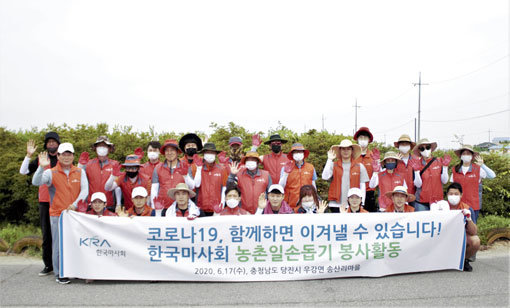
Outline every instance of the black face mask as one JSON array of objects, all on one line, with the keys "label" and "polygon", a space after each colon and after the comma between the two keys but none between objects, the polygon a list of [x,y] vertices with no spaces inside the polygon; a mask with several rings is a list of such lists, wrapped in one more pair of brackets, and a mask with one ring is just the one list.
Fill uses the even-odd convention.
[{"label": "black face mask", "polygon": [[51,154],[55,154],[57,152],[58,148],[59,147],[53,147],[51,148],[47,148],[48,152]]},{"label": "black face mask", "polygon": [[197,149],[195,148],[189,148],[185,150],[186,154],[186,155],[191,156],[195,156],[193,155],[197,154]]},{"label": "black face mask", "polygon": [[279,153],[281,150],[281,145],[278,145],[275,144],[271,145],[271,148],[274,153]]},{"label": "black face mask", "polygon": [[134,178],[138,175],[138,171],[127,171],[126,174],[129,178]]}]

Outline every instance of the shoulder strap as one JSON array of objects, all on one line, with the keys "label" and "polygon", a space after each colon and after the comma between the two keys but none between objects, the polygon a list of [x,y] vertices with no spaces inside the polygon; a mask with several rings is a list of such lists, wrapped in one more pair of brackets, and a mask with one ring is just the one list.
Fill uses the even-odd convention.
[{"label": "shoulder strap", "polygon": [[420,176],[422,176],[422,175],[430,166],[436,159],[436,157],[433,157],[420,172]]}]

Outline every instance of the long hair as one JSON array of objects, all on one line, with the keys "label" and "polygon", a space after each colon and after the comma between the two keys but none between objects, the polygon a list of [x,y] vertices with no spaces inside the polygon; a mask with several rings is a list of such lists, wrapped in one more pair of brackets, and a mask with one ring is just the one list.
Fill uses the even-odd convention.
[{"label": "long hair", "polygon": [[299,200],[297,203],[297,207],[300,207],[302,202],[302,199],[306,196],[312,196],[316,205],[319,206],[319,201],[317,193],[313,185],[305,185],[300,188],[300,195]]}]

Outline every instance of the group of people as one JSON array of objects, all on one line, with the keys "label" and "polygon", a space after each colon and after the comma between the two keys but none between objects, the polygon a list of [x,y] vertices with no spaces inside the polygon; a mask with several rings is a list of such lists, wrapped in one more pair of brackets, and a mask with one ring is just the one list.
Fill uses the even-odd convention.
[{"label": "group of people", "polygon": [[[471,146],[465,145],[456,151],[462,162],[452,168],[450,178],[448,172],[451,159],[448,155],[440,158],[431,156],[438,144],[424,139],[416,143],[405,133],[394,144],[396,150],[386,152],[381,160],[378,148],[369,149],[369,144],[373,142],[373,135],[367,127],[362,127],[354,135],[355,144],[349,139],[342,140],[339,145],[332,145],[327,154],[328,158],[320,177],[330,183],[327,201],[320,198],[316,188],[317,174],[314,165],[306,161],[310,153],[301,143],[294,143],[288,153],[282,153],[282,145],[288,142],[276,133],[263,143],[271,148],[271,153],[261,156],[257,152],[263,141],[258,135],[253,135],[250,151],[243,153],[243,140],[239,137],[230,137],[228,153],[217,149],[214,143],[203,142],[195,133],[186,134],[179,140],[151,141],[146,147],[148,161],[141,163],[145,155],[143,148],[137,148],[121,163],[108,157],[116,148],[107,136],[101,136],[91,145],[96,157],[91,159],[88,152],[81,153],[77,166],[74,165],[75,152],[72,143],[62,143],[57,133],[49,132],[45,135],[43,151],[33,160],[37,147],[32,139],[27,144],[27,153],[20,169],[21,174],[33,174],[32,184],[39,187],[39,205],[43,242],[43,259],[45,266],[39,275],[48,275],[53,271],[59,284],[69,283],[69,279],[59,277],[58,267],[59,247],[59,217],[63,210],[73,210],[100,216],[150,216],[183,217],[192,220],[197,217],[217,215],[347,213],[390,212],[406,212],[453,209],[462,211],[465,217],[467,242],[465,270],[471,270],[468,258],[475,254],[479,246],[479,240],[476,234],[476,222],[481,205],[481,179],[495,177],[494,172],[483,163],[483,159]],[[447,188],[445,201],[443,195],[443,185],[449,181],[453,182]]]}]

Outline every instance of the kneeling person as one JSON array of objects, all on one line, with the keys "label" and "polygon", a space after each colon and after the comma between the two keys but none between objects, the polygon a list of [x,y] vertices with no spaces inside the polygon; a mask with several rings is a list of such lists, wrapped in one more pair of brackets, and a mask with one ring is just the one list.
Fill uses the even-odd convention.
[{"label": "kneeling person", "polygon": [[106,205],[107,199],[105,194],[101,192],[97,192],[92,194],[91,199],[91,208],[90,210],[85,213],[99,216],[116,216],[118,215],[106,209]]},{"label": "kneeling person", "polygon": [[203,216],[201,211],[191,199],[195,197],[196,193],[192,190],[184,183],[179,183],[176,187],[169,190],[168,195],[171,199],[175,200],[172,204],[167,210],[164,216],[169,217],[186,217],[191,220],[199,216]]},{"label": "kneeling person", "polygon": [[393,213],[414,212],[414,208],[407,203],[415,201],[415,196],[407,193],[407,188],[403,186],[396,186],[392,191],[386,192],[386,197],[392,201],[386,208],[385,212]]},{"label": "kneeling person", "polygon": [[148,197],[147,191],[144,187],[135,187],[132,191],[132,199],[133,207],[127,210],[128,216],[155,216],[155,211],[151,207],[147,205]]}]

